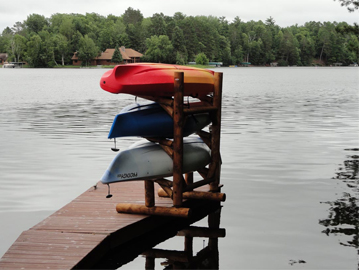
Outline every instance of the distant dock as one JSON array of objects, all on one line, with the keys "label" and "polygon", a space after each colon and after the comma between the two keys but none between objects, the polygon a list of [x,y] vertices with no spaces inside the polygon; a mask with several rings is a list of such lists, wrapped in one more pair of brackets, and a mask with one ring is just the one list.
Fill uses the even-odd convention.
[{"label": "distant dock", "polygon": [[[96,189],[92,187],[68,204],[33,227],[22,233],[0,260],[0,269],[79,269],[90,268],[99,263],[105,255],[115,248],[131,246],[144,239],[150,234],[163,228],[181,229],[206,216],[220,207],[218,202],[199,200],[188,200],[184,202],[184,206],[189,207],[192,214],[190,218],[184,218],[116,213],[116,203],[145,203],[145,190],[143,181],[124,182],[111,185],[112,198],[106,200],[107,186],[99,183]],[[169,207],[173,206],[170,198],[156,197],[156,205]]]}]

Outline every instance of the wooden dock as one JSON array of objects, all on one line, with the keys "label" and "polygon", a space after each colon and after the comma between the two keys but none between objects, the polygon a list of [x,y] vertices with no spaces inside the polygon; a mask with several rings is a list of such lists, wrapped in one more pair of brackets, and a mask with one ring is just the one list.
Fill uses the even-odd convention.
[{"label": "wooden dock", "polygon": [[[79,269],[102,268],[101,262],[112,252],[122,264],[132,260],[135,256],[174,235],[180,230],[216,211],[220,208],[220,201],[225,201],[225,194],[221,194],[220,175],[221,166],[220,147],[221,119],[222,73],[215,73],[213,96],[200,97],[200,102],[188,104],[185,109],[183,102],[184,72],[174,72],[174,98],[154,98],[173,119],[174,127],[173,141],[161,139],[156,140],[173,161],[173,180],[153,178],[142,181],[123,182],[111,184],[111,192],[114,196],[109,198],[107,186],[100,184],[91,188],[74,200],[32,228],[24,232],[20,236],[0,260],[0,269]],[[183,125],[187,114],[198,113],[206,112],[210,114],[212,124],[209,132],[201,131],[197,133],[211,150],[211,160],[207,168],[199,168],[198,173],[203,179],[194,183],[193,172],[188,172],[183,178]],[[148,264],[152,265],[155,257],[160,256],[161,251],[157,250],[148,255]],[[159,197],[155,195],[154,183],[158,184],[167,197]],[[209,217],[209,224],[211,229],[218,229],[219,225]],[[212,250],[219,249],[216,240],[212,237],[211,242]],[[191,244],[193,235],[187,235],[187,242]],[[122,266],[115,263],[115,268]],[[187,251],[191,249],[186,243]],[[150,100],[154,97],[143,97]]]},{"label": "wooden dock", "polygon": [[[164,217],[117,213],[115,209],[117,203],[128,203],[145,204],[144,181],[111,184],[112,198],[107,199],[107,186],[99,183],[96,189],[92,187],[68,204],[30,229],[22,233],[0,260],[0,269],[89,269],[99,263],[111,250],[121,248],[125,250],[133,246],[140,253],[165,239],[158,238],[152,239],[153,243],[144,246],[143,241],[156,231],[162,231],[166,228],[172,228],[175,232],[169,233],[172,237],[177,231],[206,216],[220,207],[219,203],[200,200],[186,200],[183,205],[190,208],[192,213],[191,218]],[[173,200],[156,196],[156,205],[170,207]],[[119,258],[125,263],[137,256],[124,253],[123,256],[129,256],[129,258]],[[169,237],[162,233],[163,237]]]}]

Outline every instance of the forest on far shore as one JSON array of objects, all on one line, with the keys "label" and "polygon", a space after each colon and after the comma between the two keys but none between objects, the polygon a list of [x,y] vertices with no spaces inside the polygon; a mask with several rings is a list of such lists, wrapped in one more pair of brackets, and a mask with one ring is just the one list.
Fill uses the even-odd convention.
[{"label": "forest on far shore", "polygon": [[295,65],[300,66],[323,65],[333,65],[338,62],[344,66],[359,62],[359,34],[357,25],[349,25],[345,22],[321,22],[311,21],[299,26],[281,27],[277,25],[274,18],[270,17],[264,21],[242,21],[238,16],[230,23],[225,17],[203,16],[187,16],[179,11],[172,16],[166,16],[161,13],[156,13],[152,17],[144,18],[141,12],[130,7],[120,16],[113,15],[103,16],[95,13],[79,14],[53,14],[50,18],[37,14],[31,14],[22,22],[17,22],[11,27],[4,28],[0,36],[0,53],[8,53],[8,61],[26,61],[31,67],[53,67],[57,65],[72,65],[71,58],[76,51],[85,65],[103,51],[120,46],[133,49],[145,55],[140,59],[145,62],[153,62],[186,64],[200,59],[204,61],[223,62],[223,66],[238,65],[245,62],[261,66],[276,62],[281,66]]}]

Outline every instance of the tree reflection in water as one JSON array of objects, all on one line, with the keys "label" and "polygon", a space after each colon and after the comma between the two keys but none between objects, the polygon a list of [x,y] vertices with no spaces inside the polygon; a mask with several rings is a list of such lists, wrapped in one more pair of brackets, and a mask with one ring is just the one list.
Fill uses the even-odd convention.
[{"label": "tree reflection in water", "polygon": [[[358,175],[359,165],[359,155],[347,155],[348,159],[344,161],[344,166],[340,165],[338,171],[333,179],[337,179],[343,181],[349,187],[349,191],[343,193],[342,197],[332,202],[323,202],[330,205],[328,218],[320,220],[319,223],[327,228],[322,232],[328,234],[344,234],[352,237],[352,240],[345,242],[347,243],[340,242],[341,245],[357,248],[359,248],[358,240],[359,242],[359,205],[358,201],[359,189],[359,179]],[[355,148],[353,149],[344,149],[351,152],[359,151],[359,149]]]}]

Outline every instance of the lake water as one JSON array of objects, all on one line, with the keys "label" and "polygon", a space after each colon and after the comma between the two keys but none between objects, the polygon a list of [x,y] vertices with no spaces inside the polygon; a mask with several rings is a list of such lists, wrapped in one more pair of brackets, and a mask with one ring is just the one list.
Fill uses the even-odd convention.
[{"label": "lake water", "polygon": [[[359,68],[287,68],[215,68],[216,72],[224,72],[221,151],[223,161],[221,183],[225,185],[222,190],[228,196],[221,213],[221,227],[226,229],[226,237],[219,239],[219,269],[358,269],[358,211],[359,109]],[[110,149],[114,143],[106,138],[114,116],[125,106],[134,102],[134,97],[127,95],[114,95],[100,89],[99,81],[106,69],[0,69],[0,256],[2,256],[20,234],[69,202],[97,182],[115,155]],[[176,250],[183,250],[183,238],[174,237],[161,244],[156,248]],[[145,258],[140,256],[134,261],[123,266],[124,269],[144,269]],[[194,239],[194,254],[202,249],[208,240],[204,238]],[[118,147],[124,149],[139,138],[126,138],[118,141]],[[156,259],[156,269],[164,269],[160,264],[165,260]],[[196,226],[207,226],[205,219]]]}]

